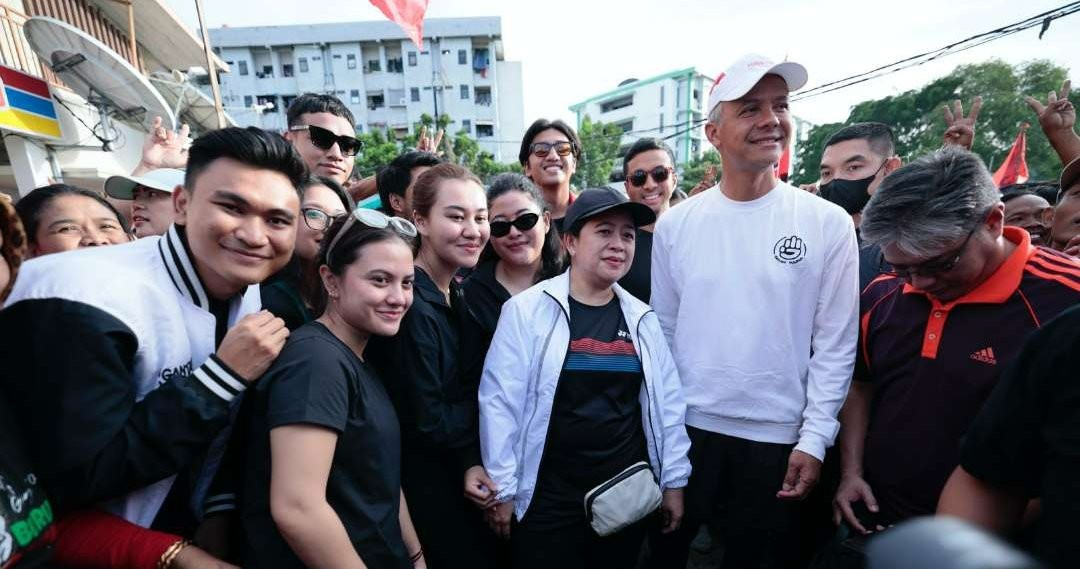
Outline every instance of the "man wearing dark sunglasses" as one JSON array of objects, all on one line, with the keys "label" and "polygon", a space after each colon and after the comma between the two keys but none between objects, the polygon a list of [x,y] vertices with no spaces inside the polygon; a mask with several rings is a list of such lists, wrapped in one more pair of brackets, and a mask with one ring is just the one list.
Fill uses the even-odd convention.
[{"label": "man wearing dark sunglasses", "polygon": [[837,519],[857,533],[872,533],[910,517],[934,514],[942,488],[960,460],[960,441],[1004,371],[1016,359],[1025,340],[1043,324],[1080,301],[1080,263],[1062,254],[1032,245],[1027,231],[1006,225],[999,192],[980,158],[958,147],[950,146],[898,169],[884,180],[863,211],[861,230],[864,241],[879,246],[892,271],[874,281],[862,294],[860,339],[854,380],[841,416],[840,450],[844,460],[842,480],[834,501]]},{"label": "man wearing dark sunglasses", "polygon": [[[672,195],[678,183],[678,176],[674,168],[674,153],[668,145],[656,138],[645,138],[635,141],[623,158],[624,187],[630,201],[646,205],[659,217],[669,209]],[[651,292],[651,255],[654,224],[636,229],[636,251],[630,270],[618,283],[641,301],[648,303]]]},{"label": "man wearing dark sunglasses", "polygon": [[362,147],[362,143],[355,137],[355,120],[351,112],[341,101],[332,95],[305,93],[297,98],[287,109],[287,130],[283,135],[299,153],[313,175],[324,176],[345,186],[353,170],[355,157]]},{"label": "man wearing dark sunglasses", "polygon": [[524,174],[540,188],[544,198],[551,209],[552,220],[559,232],[563,230],[562,223],[568,207],[574,200],[574,195],[571,191],[571,177],[576,171],[576,165],[581,156],[581,142],[575,130],[561,120],[550,121],[546,119],[537,119],[527,130],[523,137],[519,153],[519,161],[524,170]]}]

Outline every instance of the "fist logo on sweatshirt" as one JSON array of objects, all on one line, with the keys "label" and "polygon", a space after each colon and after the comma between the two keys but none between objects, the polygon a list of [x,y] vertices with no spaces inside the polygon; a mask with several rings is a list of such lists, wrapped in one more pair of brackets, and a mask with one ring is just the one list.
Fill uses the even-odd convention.
[{"label": "fist logo on sweatshirt", "polygon": [[799,262],[804,258],[806,251],[806,247],[804,242],[799,236],[789,236],[780,238],[774,246],[774,258],[778,261],[785,264],[795,264]]}]

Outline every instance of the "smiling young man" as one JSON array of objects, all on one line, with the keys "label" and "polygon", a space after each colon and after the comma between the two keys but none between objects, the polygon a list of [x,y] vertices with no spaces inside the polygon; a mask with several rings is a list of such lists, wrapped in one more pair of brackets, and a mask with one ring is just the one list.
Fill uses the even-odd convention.
[{"label": "smiling young man", "polygon": [[684,386],[693,469],[686,492],[687,511],[683,529],[657,553],[664,567],[685,567],[688,545],[701,524],[709,521],[724,534],[724,567],[789,567],[797,550],[799,503],[816,483],[826,448],[831,445],[839,427],[836,417],[847,390],[854,361],[858,310],[857,249],[853,223],[841,208],[777,180],[773,171],[790,139],[792,127],[787,95],[806,84],[806,69],[793,62],[776,63],[757,55],[745,55],[719,76],[710,93],[706,136],[721,155],[723,177],[718,186],[677,205],[659,219],[653,239],[651,303],[667,336]]},{"label": "smiling young man", "polygon": [[[668,145],[656,138],[642,138],[633,143],[623,158],[623,169],[625,189],[630,201],[648,206],[658,218],[670,208],[672,196],[678,182],[678,177],[674,167],[674,153]],[[648,304],[651,291],[651,258],[654,224],[636,229],[636,252],[629,272],[619,281],[620,285],[637,298]]]},{"label": "smiling young man", "polygon": [[341,101],[332,95],[305,93],[292,102],[287,111],[287,130],[283,135],[297,151],[313,175],[329,177],[345,187],[353,170],[355,157],[362,147],[361,141],[356,138],[355,120],[351,112]]},{"label": "smiling young man", "polygon": [[870,533],[915,516],[934,514],[942,488],[960,460],[960,441],[1004,371],[1016,358],[1026,339],[1043,324],[1080,301],[1080,263],[1048,249],[1033,247],[1026,230],[1004,225],[1004,207],[989,172],[977,156],[956,147],[947,147],[894,171],[882,184],[865,209],[861,226],[863,239],[879,246],[894,271],[875,280],[862,294],[860,339],[854,381],[841,417],[842,478],[835,500],[836,516],[857,532]]},{"label": "smiling young man", "polygon": [[581,156],[581,142],[575,130],[561,120],[550,121],[546,119],[537,119],[527,130],[523,137],[519,153],[519,161],[524,170],[524,174],[540,188],[543,196],[551,210],[552,220],[560,234],[563,232],[563,219],[569,206],[574,200],[574,195],[571,191],[571,180]]},{"label": "smiling young man", "polygon": [[217,463],[207,450],[229,420],[230,402],[263,373],[279,352],[288,334],[281,320],[259,310],[258,283],[280,269],[292,255],[300,204],[296,186],[307,172],[300,158],[280,136],[253,128],[230,128],[206,133],[191,146],[184,185],[172,194],[177,219],[164,236],[145,238],[131,244],[43,257],[24,264],[18,282],[0,319],[0,359],[6,363],[0,386],[10,398],[45,487],[60,509],[99,505],[141,526],[167,529],[189,536],[197,514],[189,509],[196,482],[210,475],[199,468]]}]

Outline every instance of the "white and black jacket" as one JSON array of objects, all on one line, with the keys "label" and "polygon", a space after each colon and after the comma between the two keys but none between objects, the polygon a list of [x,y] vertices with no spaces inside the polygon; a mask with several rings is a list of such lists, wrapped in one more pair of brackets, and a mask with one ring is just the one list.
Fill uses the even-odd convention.
[{"label": "white and black jacket", "polygon": [[133,243],[50,255],[25,262],[5,309],[0,314],[0,385],[18,416],[34,462],[52,499],[62,508],[104,502],[105,507],[129,521],[147,527],[153,522],[178,472],[201,463],[211,442],[229,422],[230,401],[245,389],[245,383],[213,355],[222,330],[261,308],[257,284],[243,294],[213,306],[216,313],[229,315],[223,329],[212,311],[212,301],[201,283],[179,228],[174,225],[163,238],[145,238]]},{"label": "white and black jacket", "polygon": [[[570,344],[569,307],[569,276],[568,272],[541,282],[513,297],[503,305],[496,330],[486,357],[479,393],[481,451],[484,467],[498,487],[497,501],[514,500],[516,519],[522,519],[533,497],[540,463],[546,441],[556,389]],[[662,489],[686,487],[691,471],[688,455],[690,443],[684,424],[685,410],[679,377],[658,320],[650,308],[616,284],[613,288],[631,335],[631,340],[642,364],[644,380],[639,397],[649,462]]]}]

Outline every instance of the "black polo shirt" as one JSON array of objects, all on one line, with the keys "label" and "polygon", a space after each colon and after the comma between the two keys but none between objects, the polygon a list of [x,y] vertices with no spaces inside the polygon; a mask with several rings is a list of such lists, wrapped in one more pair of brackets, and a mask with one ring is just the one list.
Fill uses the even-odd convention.
[{"label": "black polo shirt", "polygon": [[898,278],[886,275],[873,282],[862,294],[860,340],[854,380],[872,382],[875,387],[865,448],[864,475],[874,491],[885,516],[900,519],[933,513],[945,482],[959,462],[959,442],[997,382],[1004,368],[1016,358],[1026,339],[1044,323],[1080,301],[1080,263],[1058,253],[1031,245],[1027,232],[1007,226],[1004,236],[1018,246],[993,275],[966,295],[944,305]]},{"label": "black polo shirt", "polygon": [[1036,554],[1053,568],[1062,569],[1075,567],[1080,553],[1080,486],[1080,390],[1080,306],[1068,310],[1031,337],[1013,368],[1003,377],[964,439],[961,451],[961,465],[973,476],[996,486],[1042,499],[1042,516],[1035,528]]}]

